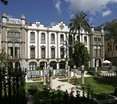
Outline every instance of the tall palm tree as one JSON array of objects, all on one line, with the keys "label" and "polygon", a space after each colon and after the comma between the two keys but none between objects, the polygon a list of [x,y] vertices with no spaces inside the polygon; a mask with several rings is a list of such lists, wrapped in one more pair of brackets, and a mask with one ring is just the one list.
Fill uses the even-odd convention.
[{"label": "tall palm tree", "polygon": [[[70,53],[69,51],[70,62],[72,59],[72,55],[74,52],[74,48],[73,48],[75,44],[75,37],[78,33],[78,41],[80,42],[81,29],[83,28],[84,30],[90,32],[90,26],[88,22],[88,19],[86,18],[87,16],[84,12],[80,12],[80,13],[75,16],[75,17],[70,20],[69,27],[70,31],[69,32],[69,45],[70,45],[69,49]],[[70,63],[72,63],[71,61]]]},{"label": "tall palm tree", "polygon": [[[80,30],[83,28],[85,30],[89,32],[90,32],[90,26],[88,22],[88,19],[86,18],[87,16],[84,12],[80,12],[80,13],[76,15],[73,19],[70,20],[69,27],[70,28],[69,35],[73,35],[74,38],[73,39],[75,39],[75,36],[77,33],[80,37],[81,33]],[[76,40],[72,40],[74,41]]]},{"label": "tall palm tree", "polygon": [[1,0],[1,2],[5,5],[9,4],[8,3],[8,0]]}]

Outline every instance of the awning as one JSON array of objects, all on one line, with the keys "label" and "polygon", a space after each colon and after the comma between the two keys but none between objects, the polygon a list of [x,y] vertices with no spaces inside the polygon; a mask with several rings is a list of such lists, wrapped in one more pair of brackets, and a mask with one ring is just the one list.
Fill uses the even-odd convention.
[{"label": "awning", "polygon": [[111,61],[108,60],[104,60],[103,63],[111,64]]}]

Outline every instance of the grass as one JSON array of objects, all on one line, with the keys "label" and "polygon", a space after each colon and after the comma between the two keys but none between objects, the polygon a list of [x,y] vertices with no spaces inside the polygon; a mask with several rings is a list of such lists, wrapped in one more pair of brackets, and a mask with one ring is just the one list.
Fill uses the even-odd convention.
[{"label": "grass", "polygon": [[26,84],[25,88],[27,93],[28,89],[32,88],[31,87],[39,89],[37,90],[42,90],[44,86],[42,82],[35,82],[31,83],[26,83]]},{"label": "grass", "polygon": [[104,84],[106,83],[101,83],[97,81],[97,80],[92,77],[88,77],[90,78],[85,78],[85,84],[90,86],[90,87],[94,92],[95,94],[99,94],[103,93],[107,94],[108,93],[113,93],[114,92],[114,88],[113,85],[112,85],[108,83]]},{"label": "grass", "polygon": [[[114,92],[114,88],[112,82],[111,84],[109,83],[105,83],[97,81],[94,77],[88,77],[86,78],[85,76],[85,85],[90,87],[90,88],[94,93],[95,94],[99,94],[106,93],[104,94],[113,93]],[[73,78],[72,80],[71,78],[71,83],[75,85],[81,85],[81,78]]]}]

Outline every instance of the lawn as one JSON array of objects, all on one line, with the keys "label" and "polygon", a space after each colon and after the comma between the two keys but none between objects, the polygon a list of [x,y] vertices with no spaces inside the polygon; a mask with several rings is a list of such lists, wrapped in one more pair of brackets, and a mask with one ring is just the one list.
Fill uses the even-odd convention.
[{"label": "lawn", "polygon": [[[113,93],[114,89],[113,84],[100,82],[95,79],[93,78],[95,77],[89,77],[85,78],[85,85],[90,87],[90,89],[95,93],[93,94],[98,94],[105,93],[105,94],[109,93]],[[71,80],[71,83],[75,85],[80,85],[81,83],[81,78],[77,79],[78,78],[75,78]]]},{"label": "lawn", "polygon": [[113,93],[114,89],[113,85],[109,84],[111,83],[106,83],[106,84],[101,82],[101,83],[97,81],[97,80],[92,77],[88,78],[85,78],[85,84],[90,86],[90,87],[94,92],[95,94],[106,93]]},{"label": "lawn", "polygon": [[28,89],[34,87],[32,88],[37,88],[38,90],[42,90],[43,88],[44,87],[42,82],[35,82],[31,83],[26,83],[25,90],[26,88],[26,93]]}]

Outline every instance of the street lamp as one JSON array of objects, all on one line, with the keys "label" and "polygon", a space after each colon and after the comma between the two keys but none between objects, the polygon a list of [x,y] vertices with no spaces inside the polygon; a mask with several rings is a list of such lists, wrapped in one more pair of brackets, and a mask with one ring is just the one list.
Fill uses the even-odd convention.
[{"label": "street lamp", "polygon": [[49,88],[53,87],[52,86],[52,73],[53,67],[49,67]]},{"label": "street lamp", "polygon": [[46,77],[47,75],[46,64],[44,64],[44,71],[43,75],[44,74],[43,84],[45,87],[46,83]]},{"label": "street lamp", "polygon": [[65,40],[63,44],[64,45],[66,50],[65,49],[66,57],[66,64],[65,68],[67,72],[67,76],[69,77],[69,73],[70,69],[68,65],[68,58],[69,54],[68,56],[68,50],[69,46],[67,40]]},{"label": "street lamp", "polygon": [[85,82],[84,81],[84,65],[82,65],[81,68],[81,82],[83,86]]}]

